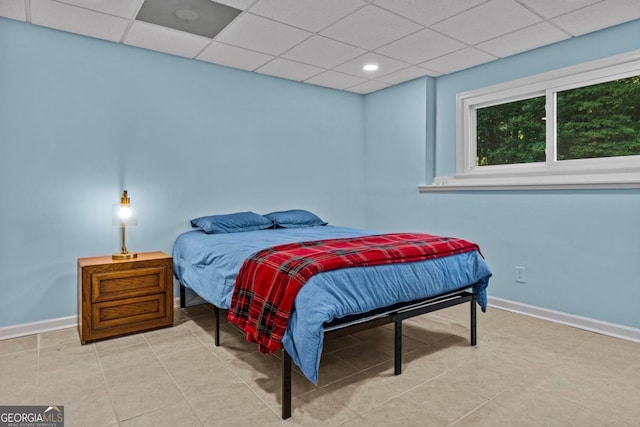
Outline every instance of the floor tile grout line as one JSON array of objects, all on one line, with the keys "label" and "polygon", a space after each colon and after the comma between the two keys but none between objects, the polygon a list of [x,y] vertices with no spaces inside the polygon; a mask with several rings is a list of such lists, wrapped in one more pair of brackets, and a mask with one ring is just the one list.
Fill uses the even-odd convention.
[{"label": "floor tile grout line", "polygon": [[[555,396],[555,397],[566,401],[584,409],[591,410],[591,408],[582,402],[572,399],[561,393],[559,393],[553,390],[549,390],[539,386],[535,385],[532,387],[544,393],[548,393]],[[496,399],[510,389],[515,386],[522,383],[523,379],[517,382],[518,383],[513,384],[492,398],[491,401]],[[546,369],[560,368],[564,365],[558,361],[548,366]],[[563,351],[563,354],[568,353],[573,353],[582,343],[577,346]],[[606,416],[620,422],[626,423],[626,421],[609,414]],[[596,386],[598,383],[587,378],[585,380],[590,382]],[[510,409],[497,402],[494,403],[508,410]],[[592,336],[588,336],[583,343],[593,338]],[[605,348],[603,351],[608,352]],[[503,352],[507,355],[509,353]]]},{"label": "floor tile grout line", "polygon": [[[511,385],[500,392],[481,405],[467,413],[448,425],[448,427],[452,427],[459,422],[468,417],[481,408],[492,402],[506,410],[510,410],[512,409],[498,402],[497,401],[498,397],[504,394],[512,388],[520,384],[522,382],[518,382]],[[587,406],[574,400],[570,399],[565,396],[550,390],[545,390],[545,389],[534,385],[533,388],[545,393],[549,393],[560,399],[564,400],[583,409],[590,410],[592,409]],[[628,424],[625,420],[619,418],[608,414],[607,417],[616,421]],[[530,419],[530,421],[538,425],[543,426],[540,422]]]},{"label": "floor tile grout line", "polygon": [[[173,384],[179,391],[183,399],[189,406],[192,411],[198,419],[202,426],[206,425],[197,411],[193,407],[181,388],[177,383],[174,378],[160,358],[149,341],[144,333],[142,335],[144,340],[147,344],[154,355],[171,380]],[[128,419],[132,419],[152,413],[159,409],[154,409],[154,410],[141,414],[135,416]],[[189,335],[193,336],[190,330]],[[173,404],[179,403],[178,401]]]},{"label": "floor tile grout line", "polygon": [[[242,384],[246,387],[259,399],[273,412],[278,416],[280,416],[280,414],[252,388],[249,384],[232,369],[228,365],[226,362],[219,357],[212,350],[212,352],[218,359],[222,361],[226,368],[238,378]],[[305,395],[321,388],[317,386],[315,387],[317,388],[297,395],[294,397],[299,397]],[[254,352],[248,353],[237,357],[240,358],[256,353]],[[293,376],[297,374],[296,372],[292,372]],[[202,343],[198,337],[195,338]],[[276,357],[275,355],[272,357]]]},{"label": "floor tile grout line", "polygon": [[[491,402],[493,402],[498,405],[508,410],[505,406],[500,404],[497,400],[498,398],[514,387],[521,384],[527,378],[520,378],[519,380],[505,388],[501,391],[489,399],[484,403],[478,407],[454,421],[450,426],[452,426],[471,415],[474,412],[485,406]],[[557,362],[548,367],[550,369],[559,365],[559,363]],[[534,420],[530,420],[536,424],[541,425],[541,424]],[[508,354],[508,353],[501,351],[501,353]],[[534,386],[535,389],[539,387]],[[567,400],[571,402],[569,399],[564,399]],[[543,389],[539,389],[543,391]]]},{"label": "floor tile grout line", "polygon": [[[589,406],[583,402],[578,401],[556,392],[552,390],[547,390],[541,387],[536,386],[534,387],[546,393],[548,393],[556,397],[567,401],[584,409],[592,411],[592,407]],[[625,420],[620,418],[614,414],[607,414],[606,416],[610,419],[627,424],[629,423]]]},{"label": "floor tile grout line", "polygon": [[[280,417],[280,414],[267,402],[241,377],[232,369],[230,368],[228,363],[224,360],[223,360],[214,352],[208,347],[197,337],[196,337],[205,347],[209,349],[213,355],[217,357],[230,372],[238,378],[240,382],[252,392],[259,399],[273,412]],[[243,354],[233,359],[240,359],[243,357],[251,355],[257,352],[250,352],[252,353]],[[300,396],[311,392],[315,390],[313,390],[309,391],[297,396]],[[297,373],[293,372],[294,376]],[[272,357],[276,357],[275,355]],[[193,336],[193,330],[192,333]]]},{"label": "floor tile grout line", "polygon": [[[282,415],[276,410],[279,408],[274,408],[266,401],[251,387],[249,383],[245,381],[242,377],[239,376],[237,372],[229,367],[226,362],[225,365],[243,384],[246,387],[259,399],[273,412],[279,417]],[[293,376],[292,378],[292,400],[298,397],[314,391],[316,390],[313,390],[294,396],[293,395]],[[241,358],[250,354],[254,354],[256,353],[249,353],[249,354],[240,356],[237,358]],[[270,357],[274,357],[279,360],[281,360],[274,355],[270,355]],[[292,375],[298,375],[293,370],[292,371]],[[281,405],[282,403],[282,395],[281,397]],[[292,408],[292,412],[296,408]],[[279,375],[282,375],[281,371]]]},{"label": "floor tile grout line", "polygon": [[234,371],[232,369],[228,368],[242,383],[247,388],[261,401],[273,412],[278,416],[280,416],[280,414],[267,402],[246,382]]},{"label": "floor tile grout line", "polygon": [[[562,368],[563,363],[568,355],[574,355],[583,346],[587,346],[583,349],[590,349],[589,345],[597,344],[603,357],[612,352],[612,350],[600,345],[597,340],[594,344],[593,340],[598,338],[596,335],[581,335],[579,334],[574,336],[569,340],[573,343],[567,347],[563,345],[561,351],[555,351],[549,347],[548,343],[543,340],[541,349],[553,353],[555,357],[538,361],[540,363],[544,362],[543,365],[538,364],[539,368],[536,372],[542,372],[546,369],[551,368]],[[502,396],[518,384],[523,384],[527,376],[532,374],[523,373],[522,377],[519,375],[517,380],[497,393],[485,402],[466,414],[453,421],[450,425],[458,424],[463,420],[479,410],[483,407],[492,402],[503,408],[510,409],[503,405],[497,402],[499,396]],[[195,336],[194,331],[185,328],[188,332],[197,339],[200,344],[204,347],[226,366],[243,385],[247,387],[264,403],[269,407],[272,412],[276,413],[276,406],[271,406],[254,391],[250,385],[239,376],[236,372],[229,368],[229,364],[222,360],[220,356],[211,350],[213,349],[200,339],[201,337]],[[574,396],[571,394],[562,394],[562,388],[547,387],[546,389],[536,386],[536,389],[549,393],[553,396],[557,396],[579,407],[591,411],[591,407],[586,404],[584,399],[567,398],[566,396]],[[42,361],[40,357],[43,349],[42,345],[49,341],[49,338],[36,335],[36,369],[37,373],[36,378],[36,385],[38,386],[42,379],[41,372],[40,373]],[[449,368],[444,372],[436,376],[421,383],[401,391],[396,397],[404,396],[411,391],[447,374],[458,369],[464,369],[466,364],[473,363],[473,358],[453,368]],[[603,407],[608,408],[606,416],[611,420],[626,424],[627,426],[628,422],[623,418],[619,418],[612,410],[613,406],[604,398],[602,402]],[[498,345],[490,346],[492,351],[497,351],[509,357],[516,356],[520,359],[522,358],[521,353],[517,352],[510,353]],[[90,354],[97,354],[103,380],[106,384],[106,375],[98,347],[94,345],[93,350]],[[557,335],[556,339],[562,341],[564,333],[557,334],[551,330],[546,331],[542,330],[540,334],[549,338],[553,338]],[[336,381],[343,380],[359,373],[374,369],[386,362],[380,362],[380,363],[355,372]],[[637,364],[639,359],[634,358],[630,352],[623,351],[624,356],[631,360],[630,365]],[[168,372],[167,366],[160,359],[156,351],[152,348],[153,357],[159,360],[164,369]],[[616,386],[618,379],[612,377],[610,382],[612,387]],[[108,395],[112,406],[112,411],[117,414],[111,398],[111,394]],[[145,335],[141,334],[146,345],[151,346]],[[178,387],[184,399],[190,404],[183,391]],[[200,422],[202,422],[197,412],[191,406],[191,410],[194,411]],[[169,373],[170,378],[172,378],[173,383],[177,386],[174,376]],[[386,404],[395,397],[393,397],[380,404],[381,406]],[[358,414],[352,420],[362,418],[362,414]],[[322,386],[325,387],[335,383],[335,381]],[[623,416],[629,416],[630,412],[625,412]],[[364,414],[368,413],[375,408],[370,408]],[[321,390],[323,387],[319,387],[315,390]],[[490,368],[497,368],[491,364]],[[37,391],[36,397],[41,394]],[[534,422],[539,423],[539,421],[533,420]],[[508,346],[507,350],[512,348]],[[118,420],[118,425],[120,424],[120,420]],[[512,336],[507,334],[506,337]],[[339,356],[338,359],[343,360]],[[412,350],[410,353],[417,350]],[[586,399],[587,403],[590,400]],[[531,362],[531,360],[526,361]]]},{"label": "floor tile grout line", "polygon": [[[472,410],[466,414],[460,417],[450,424],[448,426],[453,426],[457,423],[468,417],[475,412],[492,402],[508,410],[510,409],[502,405],[498,402],[496,400],[512,388],[520,384],[523,379],[520,379],[520,381],[517,381],[506,387],[495,395],[490,398],[485,402]],[[536,424],[541,425],[537,421],[531,420]]]},{"label": "floor tile grout line", "polygon": [[[243,384],[245,386],[250,390],[269,408],[270,408],[279,418],[281,414],[276,410],[279,408],[274,408],[267,402],[252,388],[250,384],[241,377],[232,369],[228,367],[228,363],[222,359],[222,361],[225,365]],[[320,390],[326,387],[339,381],[356,375],[365,370],[359,370],[356,372],[354,372],[348,375],[328,384],[321,386],[314,384],[315,387],[308,391],[303,392],[292,395],[292,400]],[[257,352],[253,352],[241,355],[234,359],[240,359],[254,354]],[[296,375],[300,376],[305,380],[309,380],[303,375],[292,369],[292,375]],[[274,355],[270,355],[278,360],[282,360]],[[340,357],[335,355],[334,355],[334,357]]]},{"label": "floor tile grout line", "polygon": [[36,375],[35,394],[35,398],[34,405],[38,403],[39,388],[40,372],[40,356],[41,338],[41,334],[37,334],[36,337]]},{"label": "floor tile grout line", "polygon": [[[494,396],[490,398],[485,402],[468,412],[449,424],[450,427],[456,424],[471,415],[478,410],[491,402],[496,400],[498,397],[506,392],[517,384],[519,384],[523,379],[505,388]],[[413,387],[406,391],[403,395],[404,395],[428,382],[432,381],[439,377],[447,374],[456,370],[463,368],[465,364],[473,363],[473,361],[469,361],[436,377],[435,377],[428,381],[419,385]],[[533,421],[537,424],[540,425],[540,423]],[[496,402],[496,404],[500,404]]]},{"label": "floor tile grout line", "polygon": [[[418,384],[414,385],[403,391],[399,394],[388,399],[381,403],[381,404],[369,409],[363,415],[383,405],[396,398],[404,396],[414,390],[443,376],[450,373],[462,368],[466,364],[473,362],[469,361],[461,364],[460,365],[450,369],[446,369],[445,371]],[[357,372],[359,373],[363,373],[376,367],[381,365],[381,363]],[[413,350],[409,352],[402,355],[405,356],[408,354],[419,350]],[[337,380],[339,381],[343,379]]]},{"label": "floor tile grout line", "polygon": [[[224,361],[223,362],[227,369],[240,380],[241,383],[246,387],[274,413],[280,417],[281,414],[279,413],[254,390],[253,389],[236,371],[230,368],[229,364]],[[246,355],[242,355],[237,358],[243,358],[241,357],[246,356],[249,354],[256,354],[254,353],[249,353]]]},{"label": "floor tile grout line", "polygon": [[388,399],[381,403],[381,404],[371,408],[363,413],[364,414],[359,414],[360,417],[386,404],[392,400],[402,397],[414,390],[443,376],[453,371],[452,370],[448,370],[444,372],[421,383],[408,388],[399,394]]},{"label": "floor tile grout line", "polygon": [[[318,386],[318,390],[325,388],[347,379],[358,375],[359,374],[363,373],[369,369],[373,368],[376,366],[372,366],[372,367],[364,369],[351,372],[345,376],[337,379],[321,386]],[[375,365],[378,366],[380,365]]]},{"label": "floor tile grout line", "polygon": [[[99,341],[94,344],[98,353],[99,357],[104,355],[104,353],[120,351],[140,344],[140,342],[133,342],[126,344],[118,346],[117,345],[109,348],[103,348],[102,350],[98,347],[100,343],[109,342],[108,341]],[[113,338],[113,340],[117,340],[121,338],[125,338],[143,335],[141,332],[139,335],[135,334],[131,335],[127,335],[120,337]]]},{"label": "floor tile grout line", "polygon": [[[210,345],[208,346],[203,342],[196,336],[194,335],[194,331],[190,331],[191,335],[195,337],[200,343],[220,361],[221,361],[224,367],[228,370],[247,388],[270,409],[275,413],[272,407],[259,395],[252,388],[252,387],[232,369],[229,366],[227,362],[219,357],[216,353],[211,350]],[[181,388],[176,384],[187,401],[188,401]],[[240,358],[246,355],[243,355],[238,357]],[[201,330],[206,333],[205,329]],[[215,312],[211,311],[211,315]],[[199,416],[196,411],[196,413],[200,419]]]},{"label": "floor tile grout line", "polygon": [[454,426],[461,421],[470,416],[477,411],[487,405],[493,400],[489,399],[484,402],[458,418],[452,422],[448,424],[447,423],[447,427],[452,427]]},{"label": "floor tile grout line", "polygon": [[99,367],[102,377],[107,396],[109,400],[111,407],[113,413],[115,417],[117,425],[120,426],[120,421],[112,396],[111,390],[109,390],[108,384],[105,372],[99,352],[95,344],[92,344],[94,348],[98,362]]},{"label": "floor tile grout line", "polygon": [[[99,356],[98,357],[99,361],[108,395],[115,415],[118,423],[132,419],[152,413],[159,409],[153,409],[153,410],[120,420],[111,396],[113,391],[119,391],[120,387],[113,390],[109,388],[107,379],[106,378],[106,374]],[[162,367],[166,370],[166,369],[159,359],[157,355],[143,333],[141,333],[144,342],[153,354],[156,359],[161,363]],[[121,348],[127,348],[133,345],[128,345]],[[124,366],[116,369],[124,368],[128,366]],[[172,381],[175,383],[172,377]]]},{"label": "floor tile grout line", "polygon": [[[193,332],[201,332],[199,331],[193,331],[186,328],[189,333],[192,336],[208,351],[219,361],[221,362],[225,369],[227,369],[246,387],[264,403],[267,407],[273,411],[270,405],[255,392],[234,370],[230,369],[227,363],[211,350],[210,346],[208,346],[197,337]],[[203,425],[204,426],[204,422],[187,397],[182,389],[176,381],[174,377],[166,367],[151,345],[150,343],[149,345],[152,351],[169,376],[176,387],[177,387],[184,399]],[[207,332],[203,328],[201,331]],[[148,341],[145,336],[145,341]]]}]

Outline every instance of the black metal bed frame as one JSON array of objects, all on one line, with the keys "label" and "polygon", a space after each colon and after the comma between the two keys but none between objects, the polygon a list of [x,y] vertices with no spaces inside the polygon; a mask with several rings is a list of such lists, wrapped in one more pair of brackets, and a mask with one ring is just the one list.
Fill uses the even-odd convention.
[{"label": "black metal bed frame", "polygon": [[[470,303],[470,345],[474,347],[477,343],[476,312],[476,295],[465,287],[464,289],[432,297],[394,305],[362,314],[349,316],[325,324],[325,338],[334,338],[373,328],[394,322],[394,375],[400,375],[402,370],[402,321],[417,316],[468,302]],[[282,419],[291,418],[292,382],[292,362],[291,357],[283,348],[282,353],[282,392],[281,415]],[[214,342],[216,346],[220,346],[220,308],[214,305],[215,331]],[[185,286],[180,283],[180,307],[184,309],[186,305],[185,296]]]}]

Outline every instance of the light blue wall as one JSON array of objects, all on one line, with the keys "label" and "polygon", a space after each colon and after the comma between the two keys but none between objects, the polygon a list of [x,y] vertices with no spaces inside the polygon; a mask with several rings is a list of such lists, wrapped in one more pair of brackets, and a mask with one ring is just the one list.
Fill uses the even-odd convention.
[{"label": "light blue wall", "polygon": [[248,209],[260,212],[298,207],[312,210],[331,223],[364,227],[363,96],[293,82],[79,36],[0,18],[0,327],[77,314],[76,260],[80,257],[108,254],[119,251],[119,230],[111,225],[111,204],[117,202],[123,188],[127,188],[139,211],[139,225],[128,234],[128,248],[137,251],[170,251],[175,237],[187,228],[190,217]]},{"label": "light blue wall", "polygon": [[[636,190],[610,191],[463,192],[418,194],[417,186],[434,173],[425,157],[425,145],[425,129],[435,130],[436,151],[435,172],[439,175],[455,174],[455,97],[457,93],[629,51],[640,49],[640,20],[435,79],[424,78],[369,95],[365,99],[366,171],[367,191],[366,196],[367,228],[387,230],[412,230],[446,234],[464,237],[479,243],[494,273],[489,289],[492,296],[636,328],[640,328],[640,192]],[[515,284],[514,266],[526,267],[526,284]],[[434,113],[423,114],[426,105],[432,105],[435,99]]]},{"label": "light blue wall", "polygon": [[[455,93],[640,48],[640,22],[634,22],[437,79],[423,78],[364,97],[258,75],[69,34],[0,18],[0,285],[0,327],[76,314],[76,258],[116,252],[119,245],[117,229],[111,228],[110,207],[125,186],[140,210],[140,225],[129,233],[129,249],[170,251],[174,237],[187,228],[189,218],[210,213],[252,209],[260,212],[291,207],[307,207],[333,223],[388,231],[421,231],[460,236],[479,242],[494,272],[490,295],[634,327],[640,327],[640,228],[637,224],[640,201],[639,191],[525,192],[470,192],[418,194],[417,185],[430,181],[434,174],[452,174],[455,168]],[[527,285],[515,285],[513,266],[526,266]]]}]

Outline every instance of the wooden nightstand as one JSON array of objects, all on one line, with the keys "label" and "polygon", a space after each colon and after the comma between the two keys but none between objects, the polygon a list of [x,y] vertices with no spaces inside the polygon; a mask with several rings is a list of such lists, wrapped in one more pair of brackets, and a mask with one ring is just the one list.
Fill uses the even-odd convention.
[{"label": "wooden nightstand", "polygon": [[103,256],[78,259],[78,329],[82,344],[95,340],[173,325],[173,264],[170,256],[162,252],[139,253],[136,259],[118,261],[112,260],[111,256]]}]

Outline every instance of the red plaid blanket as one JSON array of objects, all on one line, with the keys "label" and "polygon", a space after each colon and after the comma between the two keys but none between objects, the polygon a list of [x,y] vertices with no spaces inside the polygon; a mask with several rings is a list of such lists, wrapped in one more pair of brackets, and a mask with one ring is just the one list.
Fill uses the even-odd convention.
[{"label": "red plaid blanket", "polygon": [[413,233],[399,233],[350,238],[322,240],[279,245],[259,251],[246,260],[241,268],[237,278],[228,316],[228,320],[237,325],[246,333],[249,341],[256,342],[263,353],[274,352],[281,348],[281,343],[297,293],[308,279],[314,274],[345,267],[368,266],[394,263],[418,261],[461,253],[479,249],[477,245],[460,239]]}]

